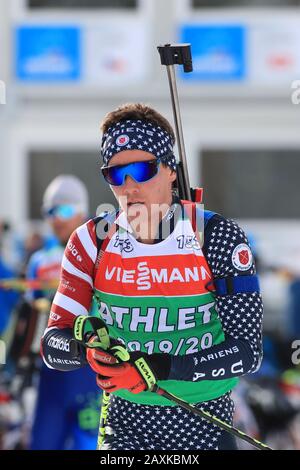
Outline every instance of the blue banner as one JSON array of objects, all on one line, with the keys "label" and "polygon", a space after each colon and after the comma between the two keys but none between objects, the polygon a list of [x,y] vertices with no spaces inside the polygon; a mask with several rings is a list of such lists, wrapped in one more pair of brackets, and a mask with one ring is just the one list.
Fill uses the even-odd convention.
[{"label": "blue banner", "polygon": [[16,33],[16,78],[22,81],[47,82],[57,82],[78,81],[81,76],[81,59],[80,36],[80,30],[78,27],[60,26],[22,26],[17,28]]},{"label": "blue banner", "polygon": [[181,79],[192,81],[236,81],[245,79],[246,73],[245,29],[242,25],[185,25],[181,27],[180,36],[180,42],[185,43],[191,43],[194,73],[186,73],[181,72]]}]

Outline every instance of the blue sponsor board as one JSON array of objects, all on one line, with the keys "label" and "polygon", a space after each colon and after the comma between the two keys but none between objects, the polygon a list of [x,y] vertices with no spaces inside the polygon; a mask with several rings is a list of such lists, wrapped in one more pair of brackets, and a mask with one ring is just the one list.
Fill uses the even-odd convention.
[{"label": "blue sponsor board", "polygon": [[245,79],[246,73],[245,29],[242,25],[185,25],[181,27],[180,36],[180,42],[187,43],[191,43],[193,60],[193,66],[194,72],[186,74],[181,71],[181,78],[185,80],[194,81],[239,81]]},{"label": "blue sponsor board", "polygon": [[81,66],[80,29],[77,27],[61,26],[22,26],[17,28],[16,33],[16,67],[15,71],[17,79],[22,81],[37,82],[70,82],[78,81],[81,76]]}]

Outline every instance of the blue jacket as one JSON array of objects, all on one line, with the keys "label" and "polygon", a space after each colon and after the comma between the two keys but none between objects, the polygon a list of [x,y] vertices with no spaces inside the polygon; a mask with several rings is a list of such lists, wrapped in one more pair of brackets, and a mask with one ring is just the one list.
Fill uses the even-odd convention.
[{"label": "blue jacket", "polygon": [[[0,335],[3,333],[8,323],[10,315],[17,302],[19,298],[19,294],[12,290],[7,290],[0,287]],[[6,266],[0,258],[0,279],[9,279],[14,277],[14,273]]]}]

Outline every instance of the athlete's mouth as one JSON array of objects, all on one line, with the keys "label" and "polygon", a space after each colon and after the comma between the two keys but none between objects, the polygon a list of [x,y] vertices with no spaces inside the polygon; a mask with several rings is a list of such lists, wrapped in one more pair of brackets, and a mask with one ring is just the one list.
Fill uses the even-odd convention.
[{"label": "athlete's mouth", "polygon": [[135,201],[137,202],[129,202],[127,203],[127,207],[130,207],[136,205],[143,205],[144,203],[140,201]]}]

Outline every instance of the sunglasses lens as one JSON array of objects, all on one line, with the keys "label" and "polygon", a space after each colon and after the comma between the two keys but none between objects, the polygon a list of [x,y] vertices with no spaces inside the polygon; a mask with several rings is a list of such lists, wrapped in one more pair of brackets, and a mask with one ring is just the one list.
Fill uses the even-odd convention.
[{"label": "sunglasses lens", "polygon": [[114,166],[102,168],[102,173],[104,177],[109,184],[118,186],[124,184],[127,175],[133,178],[136,182],[141,183],[147,181],[156,175],[158,170],[158,163],[155,159],[150,161],[134,162],[127,165]]},{"label": "sunglasses lens", "polygon": [[56,206],[51,208],[45,212],[45,216],[50,218],[57,217],[67,220],[75,216],[77,212],[76,207],[75,207],[71,205],[59,205],[61,206]]},{"label": "sunglasses lens", "polygon": [[114,185],[122,185],[124,181],[126,171],[126,167],[124,166],[114,166],[106,168],[106,174],[104,174],[105,179],[107,180],[109,184]]},{"label": "sunglasses lens", "polygon": [[143,182],[147,181],[153,177],[157,174],[158,167],[157,163],[154,159],[153,161],[140,162],[136,163],[133,164],[132,175],[133,178],[138,182]]}]

